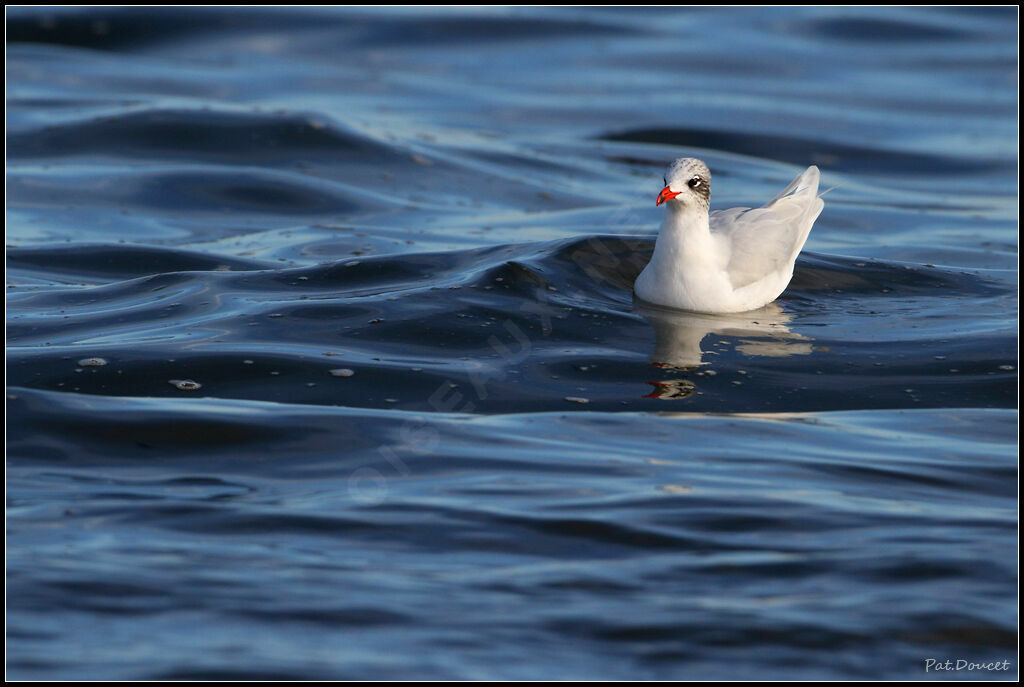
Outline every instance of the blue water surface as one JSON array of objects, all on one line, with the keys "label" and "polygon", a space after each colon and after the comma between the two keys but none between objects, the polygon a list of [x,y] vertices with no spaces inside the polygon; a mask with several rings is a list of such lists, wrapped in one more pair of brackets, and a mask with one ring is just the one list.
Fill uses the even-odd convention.
[{"label": "blue water surface", "polygon": [[[1017,8],[174,8],[10,8],[7,13],[7,676],[12,679],[1015,679],[1017,674],[1017,273],[1018,185]],[[650,256],[662,210],[654,206],[665,164],[682,155],[704,158],[712,170],[712,209],[764,203],[811,163],[821,167],[826,202],[785,295],[763,310],[731,316],[692,315],[635,304],[630,286]]]}]

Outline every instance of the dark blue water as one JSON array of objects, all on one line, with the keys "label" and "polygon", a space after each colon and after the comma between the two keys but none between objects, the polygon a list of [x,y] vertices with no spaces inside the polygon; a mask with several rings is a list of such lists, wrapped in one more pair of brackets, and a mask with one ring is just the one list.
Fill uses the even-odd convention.
[{"label": "dark blue water", "polygon": [[[1017,9],[579,9],[384,10],[21,9],[7,11],[7,677],[36,680],[214,678],[377,679],[1004,679],[1017,677]],[[724,317],[640,309],[630,285],[649,257],[662,211],[653,205],[665,163],[682,154],[706,159],[714,173],[713,208],[764,203],[808,164],[819,164],[830,192],[787,293],[764,311]]]}]

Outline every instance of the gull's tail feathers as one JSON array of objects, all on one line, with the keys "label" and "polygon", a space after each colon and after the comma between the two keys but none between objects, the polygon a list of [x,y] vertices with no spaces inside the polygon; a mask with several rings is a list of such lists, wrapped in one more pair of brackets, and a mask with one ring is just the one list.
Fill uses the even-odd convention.
[{"label": "gull's tail feathers", "polygon": [[820,172],[817,166],[812,165],[799,175],[782,191],[764,207],[768,207],[788,196],[801,196],[809,193],[817,195],[817,191],[820,179]]}]

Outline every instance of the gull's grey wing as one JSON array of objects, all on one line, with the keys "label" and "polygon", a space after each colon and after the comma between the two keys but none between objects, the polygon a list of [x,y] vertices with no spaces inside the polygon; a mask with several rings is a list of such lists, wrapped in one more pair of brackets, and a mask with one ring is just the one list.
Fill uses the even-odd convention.
[{"label": "gull's grey wing", "polygon": [[823,209],[824,203],[817,195],[820,174],[816,166],[811,166],[770,202],[761,208],[736,208],[712,212],[709,219],[711,231],[728,248],[726,270],[733,287],[738,289],[783,270],[791,270],[795,259],[805,243],[814,221]]}]

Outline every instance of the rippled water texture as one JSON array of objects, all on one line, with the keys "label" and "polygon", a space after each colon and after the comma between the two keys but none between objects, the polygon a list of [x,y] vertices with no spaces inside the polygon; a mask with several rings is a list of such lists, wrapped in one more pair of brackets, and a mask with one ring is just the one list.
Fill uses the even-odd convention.
[{"label": "rippled water texture", "polygon": [[[999,679],[1017,675],[1017,9],[646,9],[380,10],[17,9],[7,13],[7,670],[12,679],[306,678]],[[630,285],[649,258],[662,209],[653,207],[664,164],[681,154],[703,157],[714,172],[713,208],[763,203],[811,163],[832,189],[786,294],[764,310],[732,316],[694,315],[634,305]],[[1008,662],[1005,670],[925,671],[926,661]]]}]

